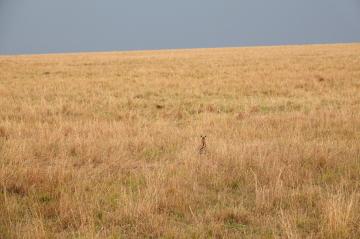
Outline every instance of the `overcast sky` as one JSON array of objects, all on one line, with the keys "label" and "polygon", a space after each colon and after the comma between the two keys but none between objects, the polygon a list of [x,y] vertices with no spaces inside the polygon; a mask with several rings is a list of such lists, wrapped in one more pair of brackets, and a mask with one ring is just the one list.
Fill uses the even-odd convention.
[{"label": "overcast sky", "polygon": [[0,54],[54,53],[61,52],[106,51],[178,48],[194,48],[290,44],[356,42],[360,42],[360,0],[183,0],[179,1],[171,0],[69,0],[0,0]]}]

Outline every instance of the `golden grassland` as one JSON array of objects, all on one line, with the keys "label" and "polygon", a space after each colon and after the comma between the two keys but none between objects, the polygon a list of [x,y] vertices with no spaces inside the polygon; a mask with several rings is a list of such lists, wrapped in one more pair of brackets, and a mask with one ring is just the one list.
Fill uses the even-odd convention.
[{"label": "golden grassland", "polygon": [[[0,57],[0,238],[360,238],[360,44],[332,45],[153,51],[143,52],[101,53]],[[200,135],[206,135],[207,151],[199,156]]]}]

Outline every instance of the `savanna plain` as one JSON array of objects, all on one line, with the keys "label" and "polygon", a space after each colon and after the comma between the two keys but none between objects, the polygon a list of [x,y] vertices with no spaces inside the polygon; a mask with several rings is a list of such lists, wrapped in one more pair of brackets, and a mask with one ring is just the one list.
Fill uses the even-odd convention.
[{"label": "savanna plain", "polygon": [[[63,54],[0,57],[0,238],[267,238],[360,238],[360,44],[322,45],[153,51],[135,52]],[[201,135],[206,135],[206,146],[199,150],[203,142]]]}]

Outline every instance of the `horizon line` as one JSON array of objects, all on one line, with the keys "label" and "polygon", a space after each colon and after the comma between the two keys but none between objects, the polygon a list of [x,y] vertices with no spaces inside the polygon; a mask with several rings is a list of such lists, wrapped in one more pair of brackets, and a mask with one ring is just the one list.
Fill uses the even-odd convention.
[{"label": "horizon line", "polygon": [[341,42],[333,43],[335,42],[317,43],[299,43],[277,44],[261,44],[230,46],[201,47],[189,47],[191,48],[186,47],[172,48],[156,48],[142,49],[104,50],[97,50],[75,51],[54,52],[42,53],[16,53],[4,54],[0,53],[0,58],[5,57],[20,57],[33,56],[56,55],[66,55],[101,54],[124,53],[150,52],[169,51],[180,51],[203,50],[229,49],[251,48],[272,47],[286,47],[309,46],[314,46],[337,45],[353,45],[360,44],[360,41],[356,41],[352,42]]}]

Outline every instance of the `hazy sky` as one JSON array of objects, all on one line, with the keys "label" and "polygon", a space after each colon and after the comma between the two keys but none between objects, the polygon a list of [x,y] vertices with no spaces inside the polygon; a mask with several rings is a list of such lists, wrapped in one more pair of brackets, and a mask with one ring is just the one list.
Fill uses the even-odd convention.
[{"label": "hazy sky", "polygon": [[128,50],[149,49],[213,47],[316,43],[360,42],[360,0],[184,0],[180,1],[170,0],[102,0],[0,0],[0,54],[38,53],[61,52]]}]

